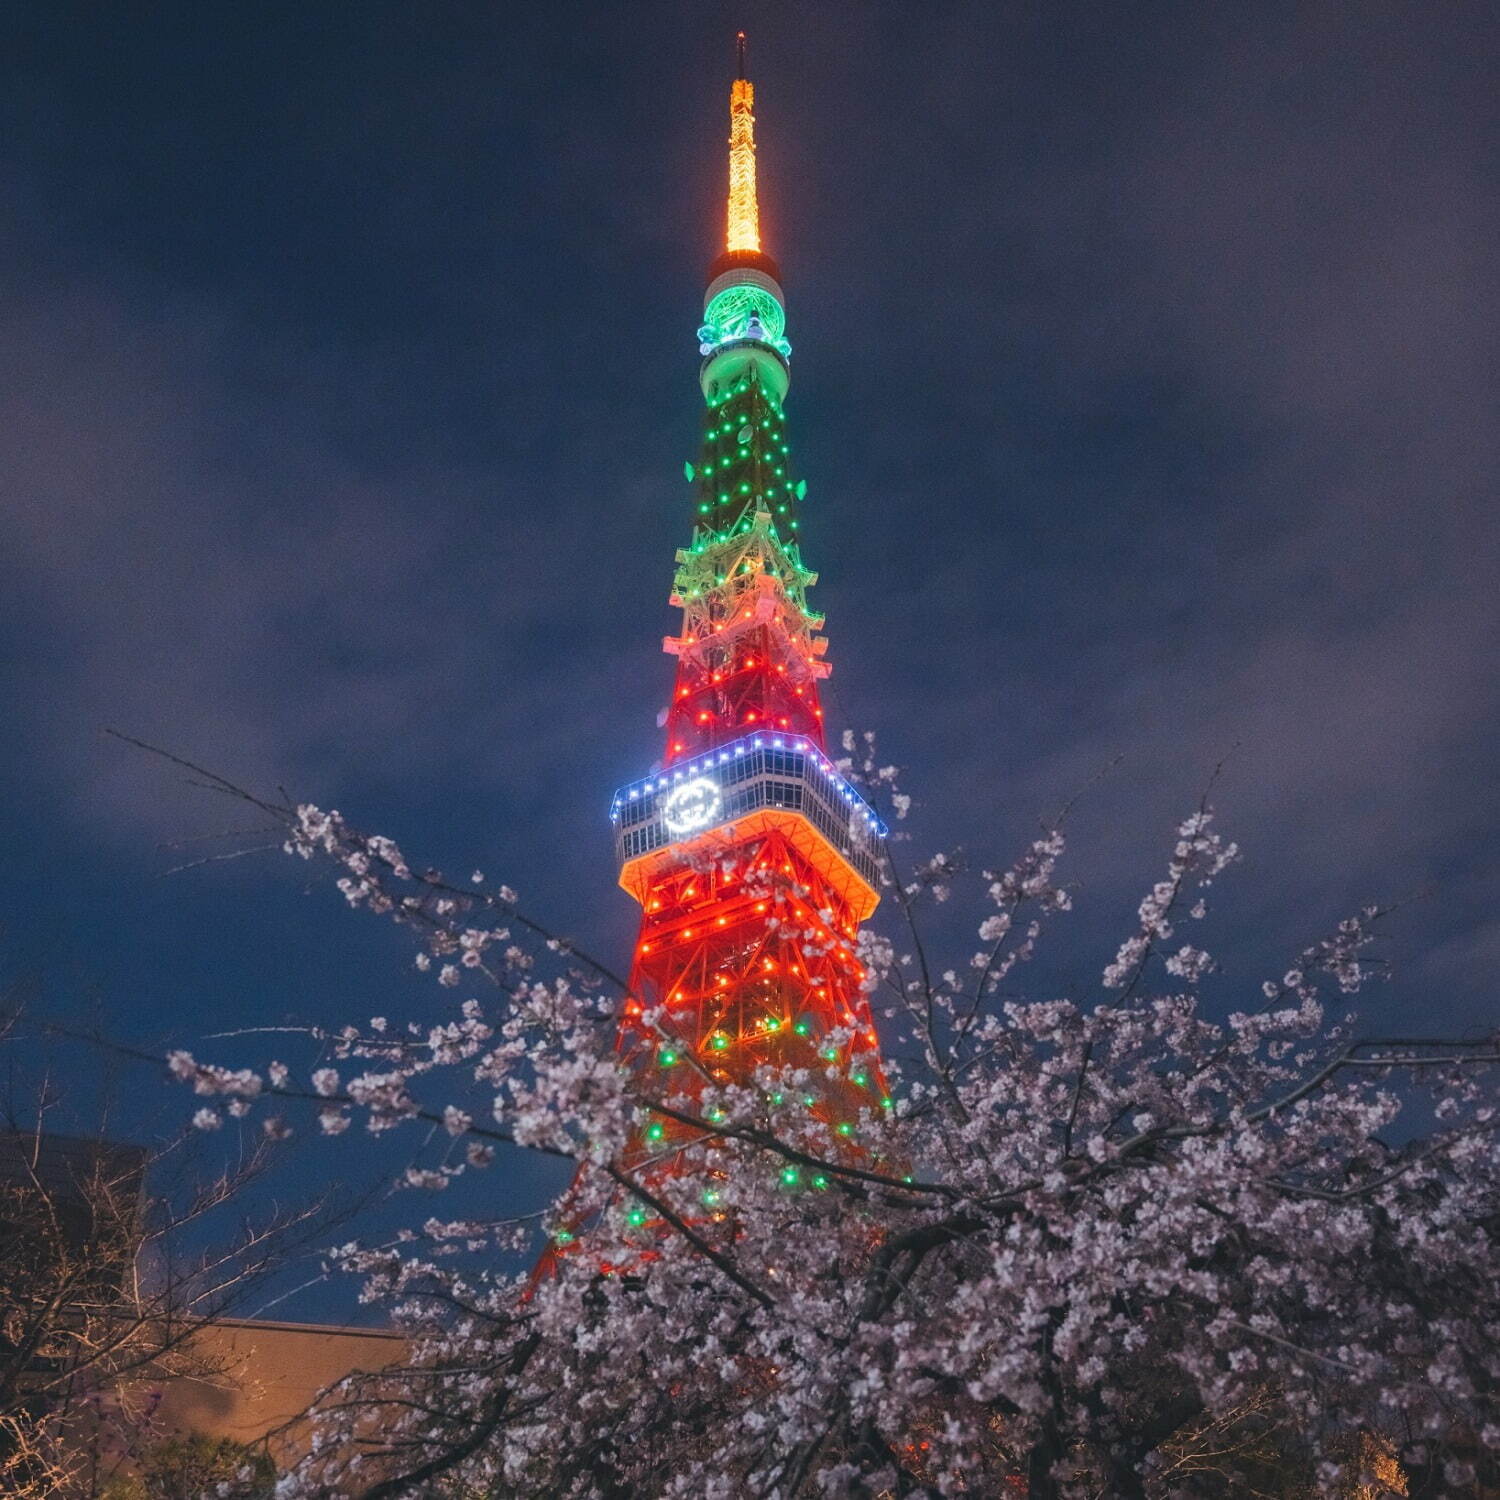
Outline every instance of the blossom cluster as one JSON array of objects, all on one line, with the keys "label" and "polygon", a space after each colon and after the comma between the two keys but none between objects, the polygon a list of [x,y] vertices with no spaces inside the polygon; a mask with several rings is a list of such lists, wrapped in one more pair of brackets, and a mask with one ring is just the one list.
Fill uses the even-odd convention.
[{"label": "blossom cluster", "polygon": [[[348,902],[408,926],[444,1019],[317,1032],[315,1065],[232,1071],[174,1052],[170,1070],[207,1099],[198,1123],[264,1108],[274,1131],[300,1106],[326,1131],[422,1129],[434,1156],[396,1170],[403,1186],[432,1191],[512,1150],[547,1152],[575,1165],[570,1188],[536,1218],[426,1220],[385,1245],[346,1245],[337,1258],[412,1338],[408,1365],[344,1383],[324,1400],[314,1455],[282,1484],[287,1497],[423,1482],[421,1493],[716,1496],[983,1494],[1191,1496],[1261,1442],[1298,1470],[1307,1492],[1342,1493],[1374,1450],[1438,1494],[1458,1494],[1500,1456],[1500,1161],[1496,1151],[1498,1038],[1381,1040],[1352,1030],[1341,1009],[1368,977],[1377,910],[1352,917],[1223,1015],[1198,993],[1216,960],[1177,928],[1207,921],[1207,891],[1238,856],[1205,807],[1186,819],[1095,993],[1017,1000],[1015,976],[1074,903],[1057,877],[1065,839],[1049,829],[1007,870],[969,872],[957,856],[935,856],[887,887],[912,941],[872,928],[858,942],[868,990],[914,1045],[885,1071],[895,1100],[861,1110],[848,1146],[805,1106],[818,1069],[768,1065],[730,1083],[689,1066],[674,1077],[628,1065],[614,1045],[626,1004],[669,1043],[673,1016],[524,915],[514,891],[417,871],[391,841],[359,835],[337,814],[302,806],[290,817],[289,851],[329,863]],[[920,942],[923,906],[972,893],[976,908],[968,957],[943,968]],[[545,1236],[541,1269],[504,1268]],[[900,796],[867,746],[864,771]]]}]

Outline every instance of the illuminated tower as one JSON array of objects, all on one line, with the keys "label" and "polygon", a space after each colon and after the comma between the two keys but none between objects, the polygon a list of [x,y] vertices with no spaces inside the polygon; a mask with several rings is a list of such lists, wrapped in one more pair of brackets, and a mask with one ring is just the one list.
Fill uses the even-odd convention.
[{"label": "illuminated tower", "polygon": [[[888,1108],[854,938],[877,904],[879,846],[885,829],[826,753],[819,682],[829,674],[821,619],[807,603],[816,576],[802,562],[797,533],[807,484],[795,477],[783,409],[790,381],[784,295],[776,262],[761,249],[756,191],[752,85],[744,76],[744,36],[732,89],[726,250],[710,265],[699,345],[704,427],[698,460],[685,465],[694,521],[690,544],[679,551],[671,604],[682,611],[681,631],[663,643],[677,664],[661,769],[617,792],[612,809],[621,884],[644,908],[620,1050],[637,1068],[662,1070],[659,1094],[699,1091],[707,1080],[746,1082],[759,1062],[811,1065],[818,1080],[800,1102],[850,1149],[859,1151],[860,1115]],[[664,1119],[647,1125],[637,1151],[667,1160],[684,1126]],[[667,1018],[660,1029],[647,1028],[639,1018],[660,1006]]]}]

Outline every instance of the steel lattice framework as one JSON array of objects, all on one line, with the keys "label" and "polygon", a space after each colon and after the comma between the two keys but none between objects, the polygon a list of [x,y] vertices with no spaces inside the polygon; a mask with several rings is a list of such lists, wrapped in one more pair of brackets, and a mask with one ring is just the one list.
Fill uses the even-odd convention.
[{"label": "steel lattice framework", "polygon": [[[657,1075],[649,1094],[699,1097],[714,1082],[746,1084],[764,1062],[809,1067],[814,1078],[800,1102],[829,1131],[831,1151],[863,1152],[859,1126],[889,1107],[855,938],[878,902],[882,825],[828,756],[819,684],[829,674],[822,618],[807,603],[816,575],[802,563],[798,534],[807,485],[795,478],[784,413],[789,377],[784,298],[776,265],[758,246],[750,85],[741,71],[732,88],[730,192],[726,251],[712,266],[699,336],[704,417],[699,457],[685,466],[694,504],[693,540],[678,553],[671,603],[683,612],[680,632],[663,643],[677,663],[662,768],[619,791],[612,810],[621,884],[644,908],[619,1050],[633,1066]],[[630,1155],[637,1170],[672,1171],[673,1152],[692,1131],[665,1115],[644,1125]]]},{"label": "steel lattice framework", "polygon": [[755,150],[753,135],[753,85],[743,77],[743,36],[740,37],[741,75],[732,85],[729,185],[726,233],[726,249],[732,252],[759,251],[760,247]]}]

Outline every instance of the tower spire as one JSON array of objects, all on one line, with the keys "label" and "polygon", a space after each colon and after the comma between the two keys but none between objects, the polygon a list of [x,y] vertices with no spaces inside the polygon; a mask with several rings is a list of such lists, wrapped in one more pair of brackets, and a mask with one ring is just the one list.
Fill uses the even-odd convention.
[{"label": "tower spire", "polygon": [[726,252],[760,252],[760,247],[753,124],[753,85],[745,76],[746,37],[742,31],[737,37],[737,76],[732,84],[730,106],[731,123]]}]

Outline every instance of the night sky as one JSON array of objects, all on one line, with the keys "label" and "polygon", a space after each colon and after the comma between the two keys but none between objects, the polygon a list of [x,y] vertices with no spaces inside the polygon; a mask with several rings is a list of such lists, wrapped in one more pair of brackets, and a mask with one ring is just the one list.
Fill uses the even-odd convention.
[{"label": "night sky", "polygon": [[[810,490],[801,532],[830,636],[829,722],[873,729],[914,795],[914,844],[1005,861],[1069,798],[1077,902],[1040,983],[1094,981],[1218,763],[1221,824],[1247,851],[1203,940],[1226,960],[1214,1003],[1234,1005],[1354,906],[1401,900],[1382,947],[1396,972],[1362,1001],[1370,1025],[1470,1033],[1495,1021],[1500,889],[1497,333],[1500,328],[1500,19],[1486,4],[549,4],[23,4],[0,22],[0,683],[1,976],[33,990],[36,1015],[95,1016],[119,1039],[248,1060],[278,1047],[202,1040],[230,1027],[438,1013],[401,940],[279,855],[165,874],[218,844],[162,845],[247,824],[245,816],[101,733],[119,728],[258,788],[335,806],[421,860],[510,882],[535,913],[624,963],[635,909],[612,885],[608,798],[659,754],[673,550],[689,537],[700,290],[720,232],[734,29],[750,32],[765,242],[782,264],[793,346],[792,445]],[[137,1073],[123,1115],[138,1135],[179,1123],[190,1099]],[[309,1145],[288,1171],[301,1186],[372,1159]],[[98,1072],[74,1058],[75,1108],[90,1104]],[[538,1185],[517,1166],[495,1181],[522,1200]]]}]

